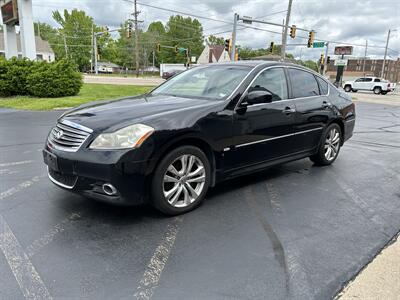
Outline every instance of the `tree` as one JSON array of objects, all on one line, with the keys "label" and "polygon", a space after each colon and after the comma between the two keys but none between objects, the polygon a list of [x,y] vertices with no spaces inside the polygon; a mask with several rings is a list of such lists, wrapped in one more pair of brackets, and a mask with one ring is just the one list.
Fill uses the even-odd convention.
[{"label": "tree", "polygon": [[[179,15],[175,15],[170,17],[167,23],[166,28],[166,39],[165,44],[171,46],[175,46],[183,48],[190,48],[190,56],[199,56],[204,48],[203,42],[204,40],[203,33],[203,29],[201,23],[197,19],[193,19],[189,17],[183,17]],[[165,58],[165,62],[180,62],[185,63],[187,60],[185,53],[176,53],[172,50],[167,52],[167,54]]]},{"label": "tree", "polygon": [[225,41],[226,40],[222,37],[217,37],[213,35],[210,35],[207,39],[209,44],[214,45],[224,45]]},{"label": "tree", "polygon": [[304,61],[298,61],[299,64],[308,68],[309,68],[314,71],[318,72],[318,66],[317,62],[311,60],[308,60]]}]

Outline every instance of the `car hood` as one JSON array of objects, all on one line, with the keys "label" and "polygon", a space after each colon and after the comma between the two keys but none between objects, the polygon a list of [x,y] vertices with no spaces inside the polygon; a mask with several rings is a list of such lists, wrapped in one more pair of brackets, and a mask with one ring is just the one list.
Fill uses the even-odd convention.
[{"label": "car hood", "polygon": [[60,119],[74,122],[92,129],[95,131],[113,131],[131,124],[140,123],[164,129],[170,121],[172,119],[187,119],[190,115],[192,120],[198,119],[194,116],[203,113],[208,113],[221,105],[221,101],[187,98],[163,95],[158,95],[154,96],[143,96],[124,98],[119,100],[101,101],[80,106],[64,114]]}]

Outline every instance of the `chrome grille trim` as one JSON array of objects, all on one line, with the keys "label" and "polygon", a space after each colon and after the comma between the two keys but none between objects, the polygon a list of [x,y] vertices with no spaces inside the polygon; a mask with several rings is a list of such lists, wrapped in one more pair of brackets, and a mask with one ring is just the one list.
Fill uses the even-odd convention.
[{"label": "chrome grille trim", "polygon": [[[65,120],[61,120],[51,131],[48,137],[48,142],[50,146],[58,150],[70,152],[76,152],[89,137],[93,130],[84,126],[75,123],[70,121]],[[57,135],[62,130],[62,135],[58,138]]]}]

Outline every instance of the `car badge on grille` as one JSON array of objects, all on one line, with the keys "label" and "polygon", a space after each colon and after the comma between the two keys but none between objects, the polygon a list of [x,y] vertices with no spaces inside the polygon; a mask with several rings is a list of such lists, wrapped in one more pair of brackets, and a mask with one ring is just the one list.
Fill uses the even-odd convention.
[{"label": "car badge on grille", "polygon": [[64,132],[61,130],[59,130],[59,131],[55,133],[55,136],[58,140],[59,139],[63,136]]}]

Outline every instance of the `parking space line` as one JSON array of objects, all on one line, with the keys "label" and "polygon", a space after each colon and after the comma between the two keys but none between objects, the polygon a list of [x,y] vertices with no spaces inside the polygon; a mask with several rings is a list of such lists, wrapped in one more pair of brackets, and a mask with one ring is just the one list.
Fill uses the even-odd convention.
[{"label": "parking space line", "polygon": [[143,275],[136,292],[134,295],[137,299],[146,300],[151,299],[155,289],[157,286],[164,268],[166,264],[176,239],[176,237],[179,231],[179,224],[183,221],[183,217],[175,217],[171,223],[167,226],[167,230],[164,236],[162,241],[156,249]]},{"label": "parking space line", "polygon": [[32,160],[27,160],[25,161],[10,162],[8,163],[0,163],[0,167],[5,167],[14,166],[26,164],[29,164],[33,162]]},{"label": "parking space line", "polygon": [[0,247],[23,294],[26,299],[52,299],[50,294],[35,268],[22,248],[20,244],[4,219],[0,214]]},{"label": "parking space line", "polygon": [[32,243],[31,245],[26,248],[26,254],[30,257],[34,256],[37,253],[43,248],[54,240],[55,236],[64,231],[67,224],[75,220],[80,219],[82,215],[78,212],[79,213],[73,212],[75,213],[72,213],[66,218],[59,223],[54,226],[46,233],[41,237],[33,242]]},{"label": "parking space line", "polygon": [[28,187],[29,187],[40,180],[40,178],[46,177],[46,175],[41,175],[39,176],[35,176],[29,180],[26,181],[19,184],[18,186],[14,187],[11,188],[5,191],[0,193],[0,201]]}]

